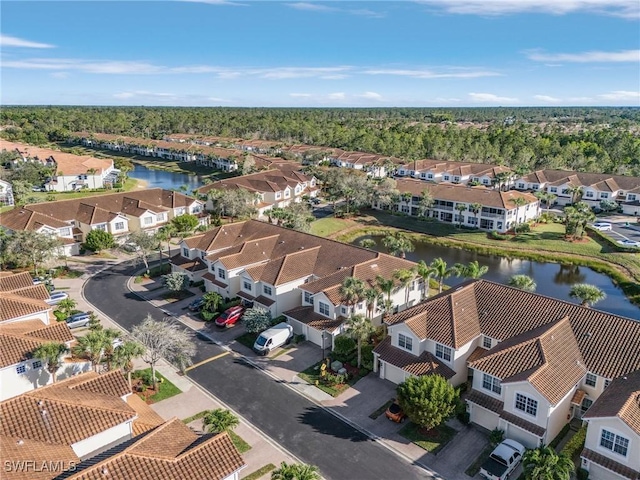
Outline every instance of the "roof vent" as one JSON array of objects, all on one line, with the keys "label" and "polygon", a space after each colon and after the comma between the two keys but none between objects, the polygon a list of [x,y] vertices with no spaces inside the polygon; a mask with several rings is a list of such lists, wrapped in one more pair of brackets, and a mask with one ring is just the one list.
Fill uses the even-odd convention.
[{"label": "roof vent", "polygon": [[304,246],[300,246],[299,249],[300,250],[304,250],[305,247]]},{"label": "roof vent", "polygon": [[102,475],[108,475],[109,473],[108,469],[105,466],[101,471]]},{"label": "roof vent", "polygon": [[25,442],[21,439],[18,439],[16,443],[18,445],[23,445],[24,443]]},{"label": "roof vent", "polygon": [[283,240],[279,241],[279,244],[284,244],[285,242],[286,241]]},{"label": "roof vent", "polygon": [[591,332],[587,332],[583,334],[583,337],[586,338],[591,338],[592,335]]},{"label": "roof vent", "polygon": [[43,406],[44,405],[44,401],[43,400],[39,400],[38,403],[39,406]]}]

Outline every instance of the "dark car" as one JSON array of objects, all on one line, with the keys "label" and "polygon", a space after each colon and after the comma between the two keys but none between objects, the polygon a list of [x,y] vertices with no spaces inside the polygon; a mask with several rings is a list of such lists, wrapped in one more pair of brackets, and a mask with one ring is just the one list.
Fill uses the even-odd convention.
[{"label": "dark car", "polygon": [[394,400],[390,406],[389,406],[385,412],[385,416],[390,420],[399,423],[403,422],[405,420],[406,416],[399,404]]},{"label": "dark car", "polygon": [[231,307],[224,311],[220,316],[215,319],[215,324],[220,327],[230,327],[234,325],[242,316],[244,312],[244,307],[240,306],[234,306],[236,307]]},{"label": "dark car", "polygon": [[200,297],[189,304],[187,308],[191,311],[196,312],[200,311],[203,307],[205,302],[203,298],[201,297]]}]

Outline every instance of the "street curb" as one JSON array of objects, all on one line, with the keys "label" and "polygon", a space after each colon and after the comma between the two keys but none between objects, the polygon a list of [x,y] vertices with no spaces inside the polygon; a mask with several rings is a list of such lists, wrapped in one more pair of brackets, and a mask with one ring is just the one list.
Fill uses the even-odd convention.
[{"label": "street curb", "polygon": [[[248,357],[232,349],[226,345],[210,336],[207,332],[200,331],[185,323],[171,313],[162,308],[155,305],[143,295],[135,291],[131,288],[130,283],[134,277],[130,277],[126,284],[128,290],[132,293],[188,328],[197,333],[207,338],[221,348],[241,358],[252,366],[291,390],[310,401],[318,407],[329,413],[365,435],[372,440],[398,456],[410,464],[423,469],[433,478],[440,479],[444,478],[429,467],[416,460],[412,459],[401,451],[390,445],[380,437],[355,423],[341,414],[335,411],[330,407],[324,406],[311,396],[296,388],[252,360]],[[197,382],[188,377],[198,388],[204,389]],[[291,454],[292,458],[297,458],[295,455]]]}]

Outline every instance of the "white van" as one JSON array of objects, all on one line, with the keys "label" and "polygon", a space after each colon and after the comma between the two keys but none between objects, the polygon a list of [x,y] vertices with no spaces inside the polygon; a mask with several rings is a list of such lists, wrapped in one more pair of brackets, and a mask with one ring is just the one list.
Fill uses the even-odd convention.
[{"label": "white van", "polygon": [[293,327],[285,322],[282,322],[266,330],[259,335],[254,344],[253,349],[257,354],[266,355],[271,351],[276,348],[289,343],[293,337]]}]

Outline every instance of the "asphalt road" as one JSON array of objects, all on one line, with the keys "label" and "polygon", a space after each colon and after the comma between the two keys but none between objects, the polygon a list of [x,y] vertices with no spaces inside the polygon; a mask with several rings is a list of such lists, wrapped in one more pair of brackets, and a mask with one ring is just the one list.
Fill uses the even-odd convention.
[{"label": "asphalt road", "polygon": [[[237,355],[226,355],[190,370],[187,374],[202,386],[303,461],[319,467],[324,478],[336,480],[381,480],[430,478],[424,470],[410,464],[333,415],[257,369]],[[108,269],[92,277],[87,283],[84,292],[87,300],[129,332],[133,326],[143,321],[148,314],[159,320],[163,318],[162,312],[129,291],[126,286],[127,279],[138,268],[126,264]],[[194,339],[197,345],[197,355],[193,360],[195,364],[224,352],[224,350],[205,337],[194,333]]]}]

